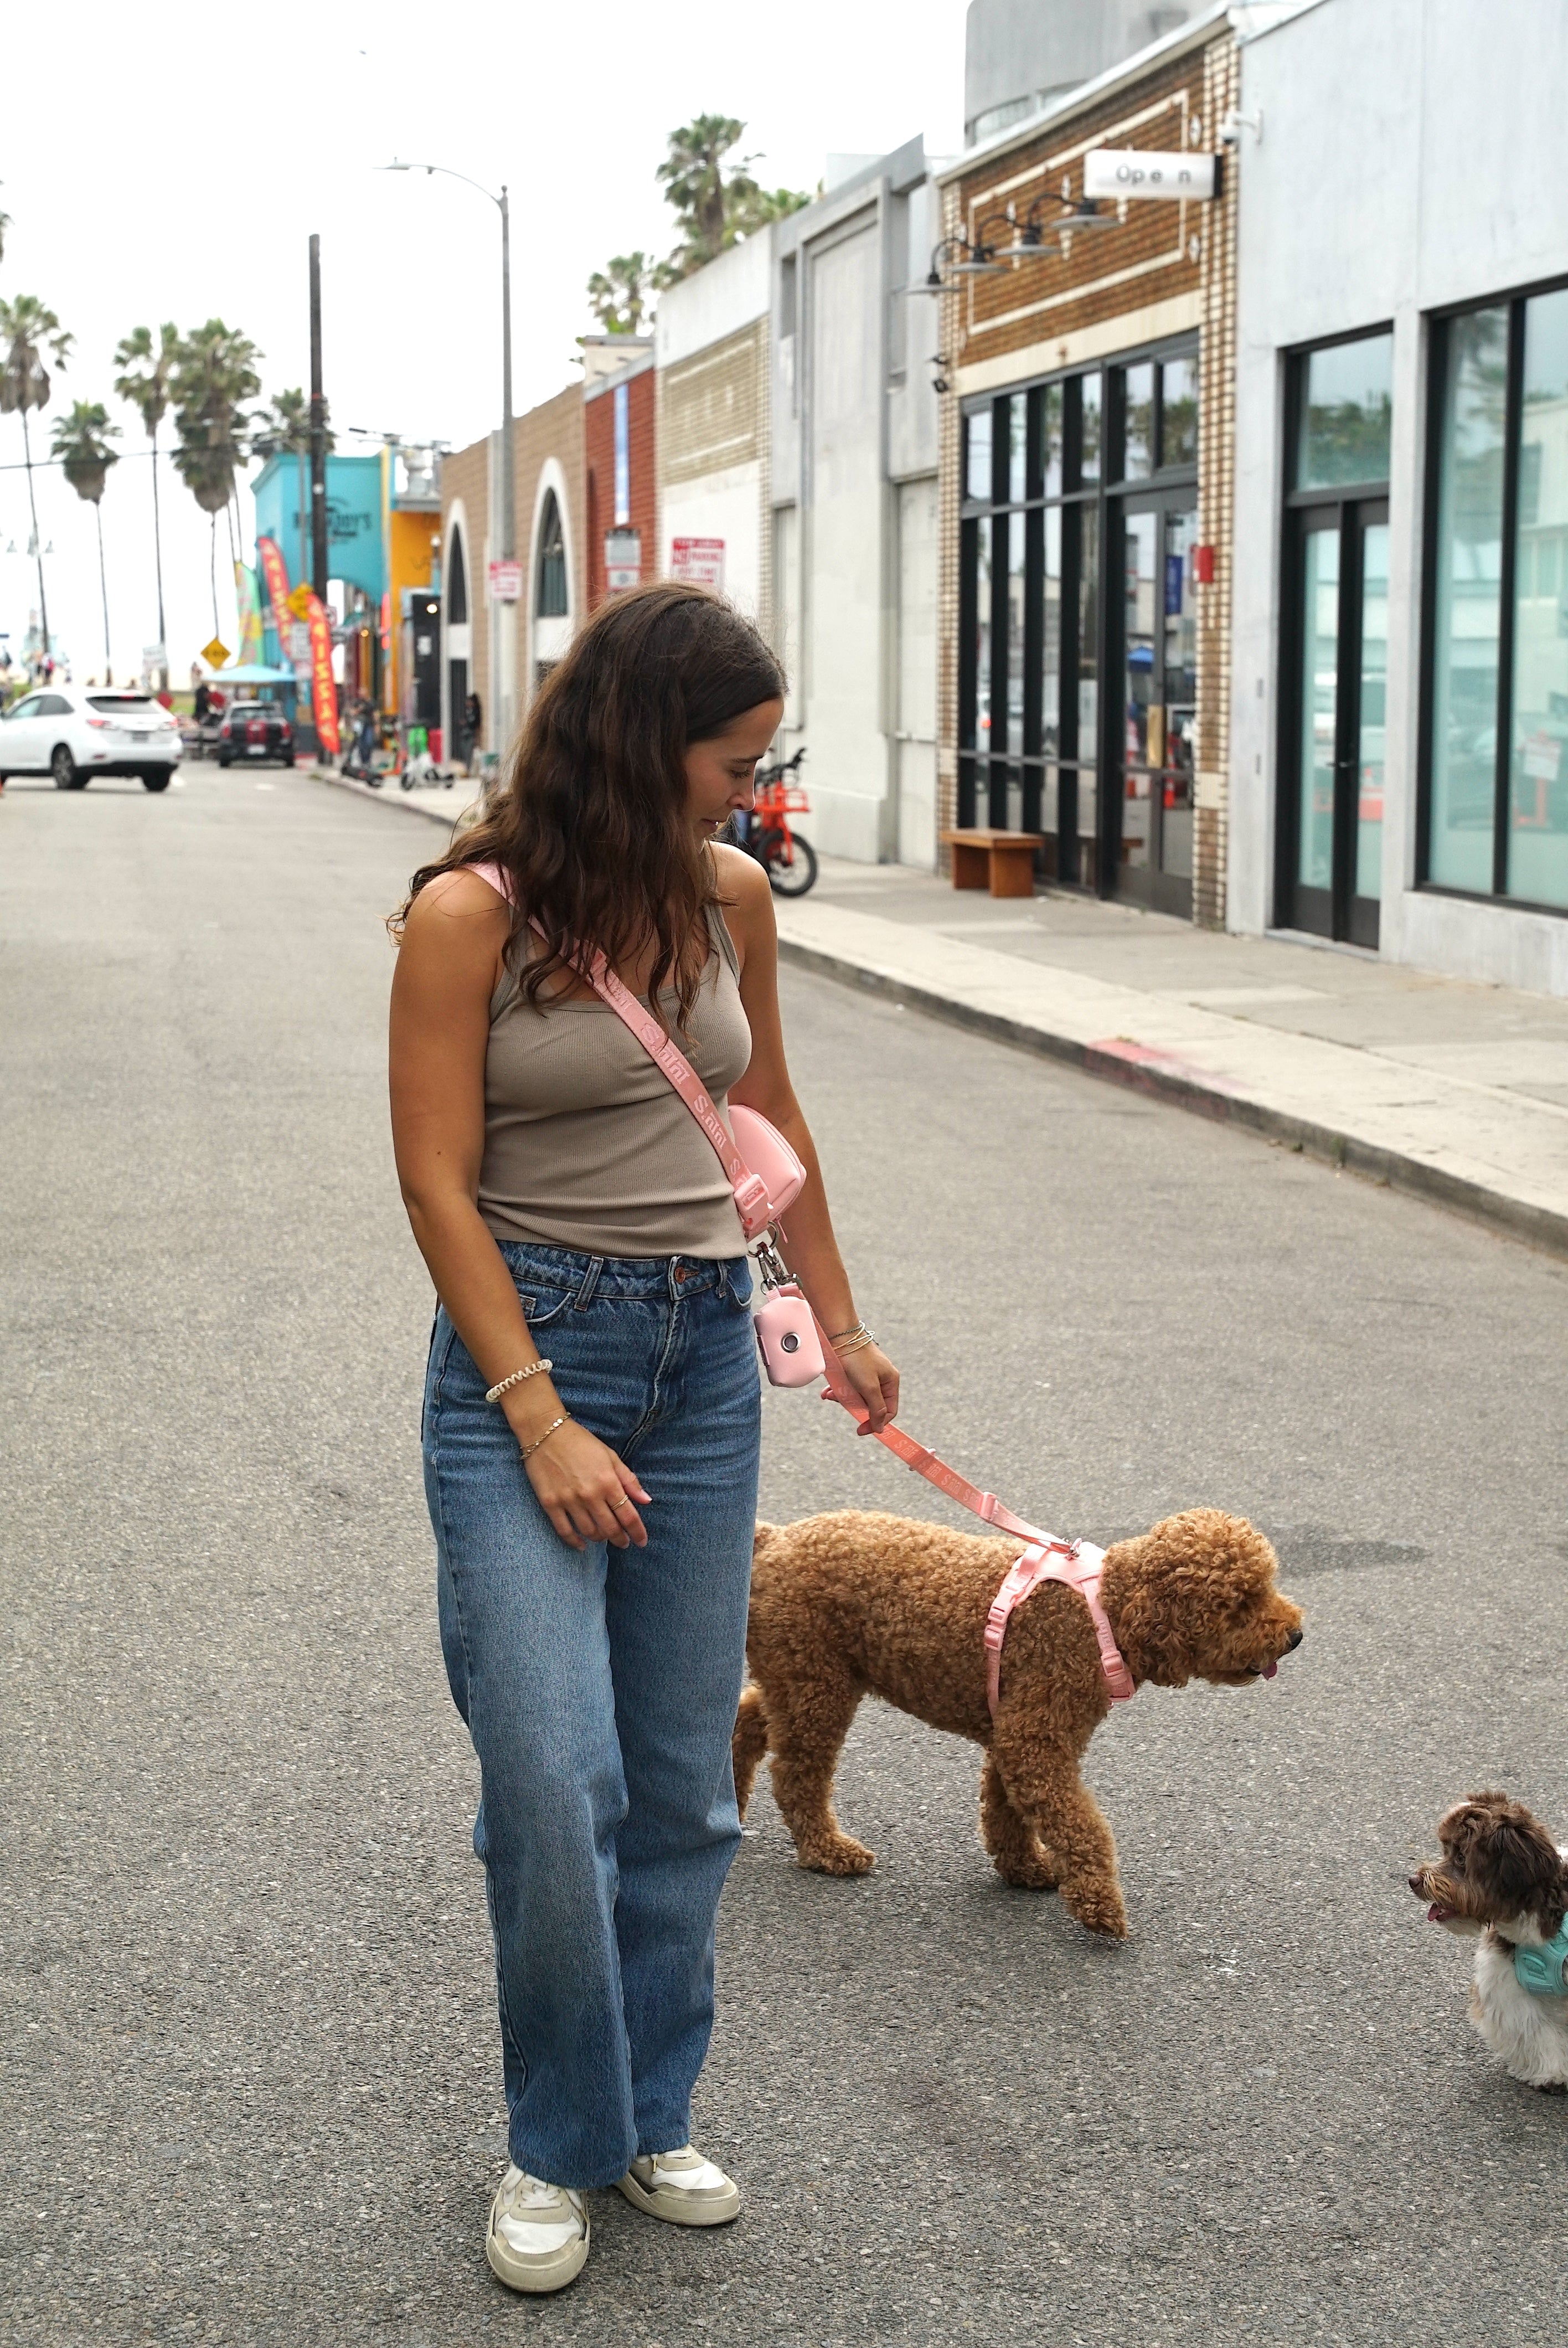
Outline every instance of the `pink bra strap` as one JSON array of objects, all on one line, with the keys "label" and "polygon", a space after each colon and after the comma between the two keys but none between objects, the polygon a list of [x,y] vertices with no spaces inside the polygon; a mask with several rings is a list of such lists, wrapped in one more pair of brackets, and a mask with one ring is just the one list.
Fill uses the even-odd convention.
[{"label": "pink bra strap", "polygon": [[[772,1208],[765,1184],[746,1165],[695,1071],[658,1022],[607,965],[601,953],[595,952],[586,973],[596,993],[613,1010],[650,1056],[685,1104],[718,1156],[733,1191],[746,1241],[762,1237],[772,1221]],[[468,867],[511,903],[513,900],[509,876],[498,863],[483,862]],[[546,934],[535,920],[529,924],[541,938]]]}]

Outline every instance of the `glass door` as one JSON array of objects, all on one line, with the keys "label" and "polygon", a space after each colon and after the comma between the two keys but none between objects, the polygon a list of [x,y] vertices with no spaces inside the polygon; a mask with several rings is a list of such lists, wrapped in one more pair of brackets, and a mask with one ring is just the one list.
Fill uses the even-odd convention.
[{"label": "glass door", "polygon": [[1197,517],[1187,491],[1153,502],[1124,505],[1121,519],[1122,587],[1118,658],[1121,684],[1119,834],[1115,865],[1117,891],[1162,911],[1190,916],[1192,897],[1196,675],[1196,612],[1192,555],[1197,536]]},{"label": "glass door", "polygon": [[1284,761],[1289,784],[1281,911],[1285,925],[1373,948],[1378,944],[1380,893],[1388,621],[1389,532],[1386,503],[1346,503],[1296,511],[1287,642],[1292,656]]}]

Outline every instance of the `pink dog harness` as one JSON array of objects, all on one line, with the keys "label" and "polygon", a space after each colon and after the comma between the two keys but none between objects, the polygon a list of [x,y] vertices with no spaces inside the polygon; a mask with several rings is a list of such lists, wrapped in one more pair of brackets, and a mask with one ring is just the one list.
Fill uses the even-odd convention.
[{"label": "pink dog harness", "polygon": [[[1112,1703],[1127,1702],[1135,1693],[1135,1683],[1118,1648],[1108,1616],[1098,1597],[1104,1552],[1087,1541],[1063,1542],[1019,1518],[991,1493],[982,1490],[894,1425],[879,1430],[876,1438],[913,1470],[985,1522],[1024,1538],[1029,1544],[1003,1581],[989,1610],[983,1640],[987,1650],[988,1701],[993,1717],[999,1704],[1001,1653],[1009,1619],[1016,1607],[1044,1580],[1058,1580],[1077,1591],[1088,1607],[1100,1646],[1102,1667]],[[825,1399],[837,1402],[862,1424],[870,1416],[866,1405],[849,1383],[827,1337],[822,1333],[823,1354],[828,1367]]]},{"label": "pink dog harness", "polygon": [[1051,1542],[1043,1548],[1032,1545],[1024,1550],[1006,1576],[989,1612],[983,1641],[987,1650],[988,1701],[993,1718],[999,1702],[1001,1653],[1009,1620],[1015,1608],[1044,1581],[1059,1581],[1076,1590],[1087,1604],[1100,1646],[1102,1668],[1112,1703],[1125,1702],[1136,1693],[1132,1675],[1118,1648],[1111,1624],[1098,1594],[1105,1553],[1089,1542]]}]

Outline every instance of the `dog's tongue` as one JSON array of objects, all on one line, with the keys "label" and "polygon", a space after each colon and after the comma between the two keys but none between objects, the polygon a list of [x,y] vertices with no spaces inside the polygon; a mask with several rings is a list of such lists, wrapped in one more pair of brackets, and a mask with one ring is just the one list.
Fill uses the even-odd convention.
[{"label": "dog's tongue", "polygon": [[1447,1921],[1450,1911],[1439,1903],[1432,1903],[1427,1911],[1428,1921],[1440,1924]]},{"label": "dog's tongue", "polygon": [[1271,1662],[1267,1666],[1264,1667],[1262,1676],[1268,1680],[1276,1675],[1278,1667],[1277,1663]]}]

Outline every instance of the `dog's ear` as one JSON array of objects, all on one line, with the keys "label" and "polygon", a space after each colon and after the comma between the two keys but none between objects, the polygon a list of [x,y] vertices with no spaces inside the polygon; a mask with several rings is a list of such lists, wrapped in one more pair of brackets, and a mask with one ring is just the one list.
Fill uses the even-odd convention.
[{"label": "dog's ear", "polygon": [[1115,1586],[1118,1636],[1135,1674],[1171,1687],[1184,1685],[1197,1670],[1207,1670],[1205,1660],[1217,1640],[1225,1641],[1271,1596],[1276,1562],[1271,1545],[1248,1521],[1214,1509],[1194,1509],[1162,1520],[1142,1538],[1117,1545],[1107,1553],[1107,1577]]},{"label": "dog's ear", "polygon": [[1146,1537],[1151,1563],[1183,1594],[1184,1601],[1207,1613],[1239,1616],[1255,1606],[1270,1591],[1277,1567],[1271,1543],[1248,1521],[1218,1509],[1203,1508],[1187,1510],[1159,1522]]},{"label": "dog's ear", "polygon": [[1460,1828],[1448,1846],[1461,1861],[1464,1877],[1496,1916],[1541,1915],[1562,1909],[1564,1901],[1564,1865],[1551,1835],[1528,1808],[1501,1794],[1476,1795],[1449,1817],[1461,1818]]}]

